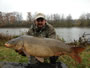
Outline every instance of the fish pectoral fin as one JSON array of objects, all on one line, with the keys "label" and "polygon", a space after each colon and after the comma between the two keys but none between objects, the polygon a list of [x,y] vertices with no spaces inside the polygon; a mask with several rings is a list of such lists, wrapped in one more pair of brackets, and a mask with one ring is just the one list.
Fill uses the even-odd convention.
[{"label": "fish pectoral fin", "polygon": [[44,62],[44,58],[39,57],[35,57],[38,61],[43,62]]}]

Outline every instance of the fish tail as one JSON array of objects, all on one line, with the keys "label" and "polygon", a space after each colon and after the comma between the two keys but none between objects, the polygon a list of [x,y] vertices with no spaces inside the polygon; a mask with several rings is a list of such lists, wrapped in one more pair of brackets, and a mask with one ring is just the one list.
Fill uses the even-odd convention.
[{"label": "fish tail", "polygon": [[80,58],[79,53],[80,53],[86,48],[78,47],[72,47],[71,50],[72,48],[72,53],[71,51],[70,55],[73,59],[79,63],[83,62],[82,61],[81,56]]}]

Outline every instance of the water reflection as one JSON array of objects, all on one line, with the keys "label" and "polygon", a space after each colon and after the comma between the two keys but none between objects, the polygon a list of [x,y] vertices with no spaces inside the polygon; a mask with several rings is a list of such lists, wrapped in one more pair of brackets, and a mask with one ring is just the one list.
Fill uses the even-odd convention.
[{"label": "water reflection", "polygon": [[[78,40],[79,37],[83,35],[81,34],[85,33],[83,32],[90,33],[90,28],[78,28],[74,27],[76,28],[57,28],[55,29],[57,34],[57,36],[58,34],[60,38],[65,38],[63,39],[67,42],[71,42],[75,39],[76,40]],[[23,34],[28,31],[28,28],[0,28],[0,33],[2,33],[12,35],[19,35]]]},{"label": "water reflection", "polygon": [[0,33],[2,33],[12,35],[19,35],[23,34],[28,31],[28,28],[2,28],[0,29]]},{"label": "water reflection", "polygon": [[85,33],[90,33],[89,30],[90,32],[90,28],[56,28],[56,31],[59,36],[59,37],[64,38],[66,42],[71,42],[75,40],[73,39],[78,40],[79,38],[80,37],[81,37],[85,31]]}]

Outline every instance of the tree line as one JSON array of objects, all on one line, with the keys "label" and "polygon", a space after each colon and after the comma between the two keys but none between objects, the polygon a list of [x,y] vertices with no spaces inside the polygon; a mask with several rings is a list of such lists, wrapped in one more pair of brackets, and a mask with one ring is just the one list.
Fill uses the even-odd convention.
[{"label": "tree line", "polygon": [[[72,19],[72,16],[69,14],[68,16],[64,17],[64,15],[56,14],[46,15],[46,16],[48,23],[52,24],[54,27],[90,27],[90,13],[85,13],[87,14],[83,14],[77,19]],[[3,12],[0,12],[0,27],[30,27],[31,25],[32,22],[33,24],[34,16],[36,16],[30,13],[32,12],[27,12],[27,19],[25,20],[23,20],[22,13],[16,12],[11,12],[7,13]]]}]

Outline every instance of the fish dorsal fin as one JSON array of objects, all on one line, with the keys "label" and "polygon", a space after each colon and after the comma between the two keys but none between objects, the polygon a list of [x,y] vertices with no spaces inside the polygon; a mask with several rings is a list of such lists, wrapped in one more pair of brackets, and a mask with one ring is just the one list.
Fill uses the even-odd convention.
[{"label": "fish dorsal fin", "polygon": [[44,62],[44,58],[39,57],[35,57],[38,61],[43,62]]}]

